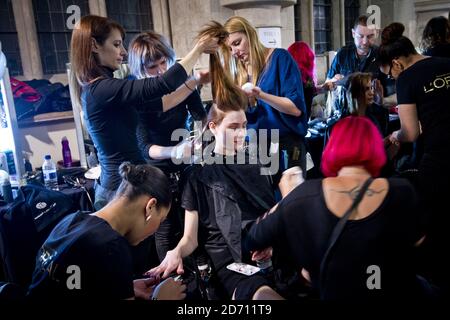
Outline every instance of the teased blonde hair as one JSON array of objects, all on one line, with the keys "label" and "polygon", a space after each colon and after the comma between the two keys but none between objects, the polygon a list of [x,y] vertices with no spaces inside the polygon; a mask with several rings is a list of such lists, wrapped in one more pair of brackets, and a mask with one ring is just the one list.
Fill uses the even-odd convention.
[{"label": "teased blonde hair", "polygon": [[[260,41],[256,29],[245,18],[237,16],[233,16],[226,21],[224,25],[225,31],[229,34],[237,32],[243,33],[247,37],[249,45],[249,54],[250,64],[252,71],[252,83],[256,86],[257,81],[264,68],[266,59],[267,49]],[[236,63],[237,72],[234,77],[237,82],[237,84],[241,86],[248,81],[248,75],[244,63],[238,59],[234,59],[235,65]]]},{"label": "teased blonde hair", "polygon": [[[241,88],[236,85],[231,78],[228,70],[224,69],[221,59],[220,52],[210,54],[210,70],[212,93],[214,103],[212,109],[214,108],[214,105],[223,112],[245,110],[248,104],[248,100]],[[219,39],[219,44],[222,49],[222,56],[225,61],[227,53],[229,56],[229,51],[225,43],[228,34],[220,23],[213,21],[204,26],[196,38],[209,37],[214,37]]]}]

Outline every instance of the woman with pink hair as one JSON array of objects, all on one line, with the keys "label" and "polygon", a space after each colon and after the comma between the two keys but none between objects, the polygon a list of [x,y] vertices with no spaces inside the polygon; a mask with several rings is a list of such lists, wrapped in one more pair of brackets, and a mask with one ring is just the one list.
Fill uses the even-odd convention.
[{"label": "woman with pink hair", "polygon": [[317,94],[316,83],[315,74],[314,76],[315,68],[315,54],[311,49],[306,42],[301,41],[297,41],[292,44],[287,50],[291,54],[293,58],[296,62],[300,71],[302,79],[304,94],[307,113],[308,119],[311,114],[311,109],[313,97]]},{"label": "woman with pink hair", "polygon": [[[366,117],[350,116],[339,121],[335,126],[323,154],[322,167],[326,179],[307,180],[288,194],[279,204],[276,210],[264,220],[252,226],[247,236],[245,246],[247,250],[259,250],[273,245],[274,254],[277,248],[290,252],[297,270],[302,270],[302,275],[310,279],[313,288],[317,290],[323,300],[368,300],[410,298],[417,297],[420,289],[411,261],[414,245],[421,242],[424,235],[422,231],[415,192],[411,184],[405,179],[377,178],[386,159],[382,137],[375,125]],[[382,285],[371,275],[381,271]],[[355,198],[360,201],[354,204]]]}]

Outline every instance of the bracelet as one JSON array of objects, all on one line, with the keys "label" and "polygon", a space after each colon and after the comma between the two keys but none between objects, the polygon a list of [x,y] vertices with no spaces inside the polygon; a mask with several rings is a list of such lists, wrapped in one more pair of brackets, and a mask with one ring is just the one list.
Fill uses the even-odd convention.
[{"label": "bracelet", "polygon": [[193,92],[195,89],[194,87],[194,89],[190,88],[187,84],[187,82],[184,82],[184,84],[189,90]]}]

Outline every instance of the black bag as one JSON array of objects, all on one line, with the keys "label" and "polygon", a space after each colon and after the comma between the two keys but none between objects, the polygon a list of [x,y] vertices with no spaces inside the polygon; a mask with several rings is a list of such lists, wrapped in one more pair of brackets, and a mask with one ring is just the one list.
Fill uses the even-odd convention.
[{"label": "black bag", "polygon": [[0,252],[4,269],[6,280],[20,285],[26,288],[30,284],[35,264],[36,255],[39,249],[57,223],[65,216],[77,210],[76,205],[70,197],[60,192],[48,190],[42,187],[33,185],[28,185],[20,188],[18,196],[14,202],[0,210]]}]

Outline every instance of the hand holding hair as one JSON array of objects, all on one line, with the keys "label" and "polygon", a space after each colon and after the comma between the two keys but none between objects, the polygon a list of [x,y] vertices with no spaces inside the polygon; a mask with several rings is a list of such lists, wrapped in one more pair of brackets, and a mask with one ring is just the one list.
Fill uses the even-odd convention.
[{"label": "hand holding hair", "polygon": [[215,54],[219,47],[218,41],[219,43],[219,38],[215,37],[211,37],[207,35],[201,37],[198,41],[196,45],[203,53],[210,54]]}]

